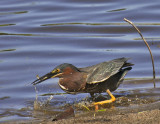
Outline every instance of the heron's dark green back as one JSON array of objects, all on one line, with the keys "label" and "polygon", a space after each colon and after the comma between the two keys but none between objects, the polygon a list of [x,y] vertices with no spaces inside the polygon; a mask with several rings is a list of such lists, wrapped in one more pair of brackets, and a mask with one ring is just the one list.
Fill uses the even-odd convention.
[{"label": "heron's dark green back", "polygon": [[88,84],[92,84],[102,82],[106,80],[113,75],[119,72],[121,68],[130,66],[132,65],[131,63],[127,63],[128,58],[117,58],[119,59],[115,59],[110,61],[104,62],[91,66],[85,68],[81,68],[78,70],[88,73],[87,75],[87,79],[86,79]]}]

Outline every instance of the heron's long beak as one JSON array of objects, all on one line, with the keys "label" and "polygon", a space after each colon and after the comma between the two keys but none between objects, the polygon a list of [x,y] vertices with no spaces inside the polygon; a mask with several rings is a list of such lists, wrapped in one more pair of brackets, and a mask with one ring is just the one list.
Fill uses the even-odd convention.
[{"label": "heron's long beak", "polygon": [[45,75],[41,77],[40,78],[37,74],[37,80],[36,80],[30,84],[32,84],[35,85],[40,83],[48,79],[53,78],[61,74],[62,73],[56,73],[58,72],[53,70],[52,72],[48,73]]}]

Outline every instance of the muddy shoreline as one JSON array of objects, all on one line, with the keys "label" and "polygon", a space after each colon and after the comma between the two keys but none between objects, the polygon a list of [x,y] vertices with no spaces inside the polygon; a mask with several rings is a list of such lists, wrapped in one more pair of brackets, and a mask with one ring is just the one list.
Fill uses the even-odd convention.
[{"label": "muddy shoreline", "polygon": [[75,114],[75,117],[67,118],[69,119],[64,119],[56,121],[52,121],[54,117],[55,116],[50,116],[49,118],[45,118],[40,120],[35,119],[31,120],[21,120],[6,122],[2,124],[22,124],[20,123],[27,124],[40,124],[38,123],[45,124],[69,124],[74,124],[74,123],[78,124],[82,123],[89,124],[93,123],[98,124],[98,123],[117,124],[133,124],[131,123],[137,124],[141,123],[142,124],[147,124],[145,123],[154,124],[159,124],[160,122],[160,101],[158,101],[153,103],[147,104],[135,105],[131,105],[128,107],[119,108],[115,107],[115,108],[106,109],[106,111],[102,111],[96,112],[92,111],[88,112],[84,112],[80,114]]}]

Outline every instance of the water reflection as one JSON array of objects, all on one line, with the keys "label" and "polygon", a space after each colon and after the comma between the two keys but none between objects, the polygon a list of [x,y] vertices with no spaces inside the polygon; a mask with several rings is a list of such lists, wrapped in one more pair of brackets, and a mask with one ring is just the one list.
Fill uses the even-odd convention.
[{"label": "water reflection", "polygon": [[118,9],[107,11],[108,12],[112,12],[123,11],[127,9],[125,8],[120,8],[122,9]]},{"label": "water reflection", "polygon": [[5,97],[1,97],[0,100],[4,100],[10,98],[10,96],[3,96]]},{"label": "water reflection", "polygon": [[12,26],[17,24],[1,24],[0,26]]},{"label": "water reflection", "polygon": [[17,14],[21,14],[28,13],[28,11],[19,11],[17,12],[3,12],[5,13],[1,12],[0,11],[0,15],[10,15]]},{"label": "water reflection", "polygon": [[11,51],[15,51],[17,49],[3,49],[5,50],[0,50],[0,52],[6,52]]}]

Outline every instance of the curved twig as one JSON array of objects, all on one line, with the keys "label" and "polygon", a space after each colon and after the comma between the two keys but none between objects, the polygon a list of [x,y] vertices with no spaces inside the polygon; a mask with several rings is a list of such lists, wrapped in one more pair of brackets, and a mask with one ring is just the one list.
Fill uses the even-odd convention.
[{"label": "curved twig", "polygon": [[138,28],[130,21],[125,18],[124,17],[124,21],[125,21],[132,25],[138,32],[146,45],[150,53],[152,62],[153,72],[153,79],[154,89],[156,87],[155,80],[155,72],[154,61],[151,50],[148,43],[147,42],[143,36]]}]

